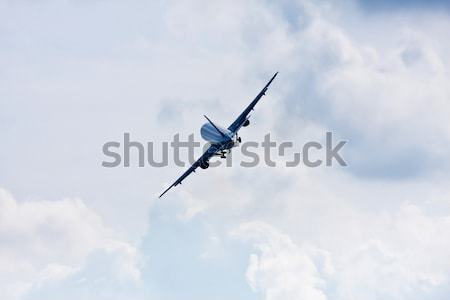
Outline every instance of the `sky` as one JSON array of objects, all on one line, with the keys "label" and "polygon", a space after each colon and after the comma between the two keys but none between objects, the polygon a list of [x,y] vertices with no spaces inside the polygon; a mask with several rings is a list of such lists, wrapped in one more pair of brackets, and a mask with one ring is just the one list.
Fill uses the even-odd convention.
[{"label": "sky", "polygon": [[[90,1],[60,0],[18,1],[0,0],[0,289],[5,300],[89,299],[98,300],[306,299],[311,300],[448,299],[450,288],[450,168],[448,157],[450,149],[450,38],[449,6],[446,1],[231,1]],[[332,132],[335,139],[347,141],[342,154],[349,166],[283,168],[284,158],[277,158],[278,166],[239,167],[242,156],[234,150],[234,166],[200,170],[158,200],[158,195],[185,170],[172,162],[165,168],[146,166],[103,168],[103,143],[122,140],[126,131],[135,141],[154,142],[156,153],[161,154],[160,144],[178,133],[185,138],[193,132],[200,142],[199,129],[204,122],[203,113],[224,127],[233,121],[276,71],[280,73],[252,114],[251,125],[239,132],[244,141],[261,141],[268,132],[276,142],[291,141],[300,147],[309,140],[324,142],[326,132]]]}]

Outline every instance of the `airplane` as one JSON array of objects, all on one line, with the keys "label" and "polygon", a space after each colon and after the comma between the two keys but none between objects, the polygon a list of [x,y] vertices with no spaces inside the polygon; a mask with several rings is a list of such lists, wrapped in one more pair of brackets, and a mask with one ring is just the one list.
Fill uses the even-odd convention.
[{"label": "airplane", "polygon": [[203,125],[200,130],[202,138],[211,144],[210,146],[196,162],[159,196],[160,198],[173,187],[182,183],[182,181],[199,167],[206,170],[209,166],[209,159],[214,156],[219,156],[222,158],[226,158],[225,154],[230,152],[232,148],[238,146],[242,139],[237,135],[241,127],[247,127],[250,123],[249,119],[250,117],[249,113],[253,110],[255,106],[266,92],[269,86],[278,74],[277,71],[256,97],[227,129],[215,124],[205,115],[204,116],[208,122]]}]

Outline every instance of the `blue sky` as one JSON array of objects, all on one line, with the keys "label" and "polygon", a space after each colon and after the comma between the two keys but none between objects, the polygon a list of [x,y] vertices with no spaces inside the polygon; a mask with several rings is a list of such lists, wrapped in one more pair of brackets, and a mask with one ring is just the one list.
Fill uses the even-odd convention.
[{"label": "blue sky", "polygon": [[[169,1],[0,1],[0,166],[0,288],[7,299],[263,299],[347,299],[446,299],[450,289],[450,234],[449,144],[450,54],[448,4],[435,1],[390,2],[316,1],[181,2]],[[135,140],[161,142],[178,133],[185,137],[194,132],[198,140],[204,114],[224,126],[237,116],[276,70],[281,72],[252,116],[252,125],[242,130],[242,139],[261,141],[267,132],[278,142],[289,140],[300,146],[311,140],[323,141],[328,130],[338,139],[348,140],[343,153],[349,167],[291,168],[259,166],[255,168],[215,168],[198,172],[160,200],[156,196],[184,170],[172,164],[165,168],[102,168],[102,144],[112,140],[121,141],[128,131]],[[233,159],[238,162],[242,157],[236,152]]]}]

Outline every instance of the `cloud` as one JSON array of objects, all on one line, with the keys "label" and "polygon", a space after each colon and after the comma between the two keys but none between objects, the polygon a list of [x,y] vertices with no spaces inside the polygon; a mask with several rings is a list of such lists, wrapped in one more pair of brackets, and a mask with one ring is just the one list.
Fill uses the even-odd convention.
[{"label": "cloud", "polygon": [[450,245],[450,236],[444,232],[450,221],[450,217],[436,217],[428,216],[417,206],[404,203],[398,212],[372,216],[370,221],[366,225],[366,241],[356,242],[353,248],[349,247],[349,251],[341,256],[332,254],[335,261],[336,274],[340,274],[336,278],[337,294],[339,299],[377,299],[385,297],[393,297],[399,299],[422,299],[430,296],[440,300],[447,291],[450,277],[448,261],[448,255],[444,250]]},{"label": "cloud", "polygon": [[[332,10],[312,5],[313,9],[307,6],[295,17],[303,19],[305,14],[309,16],[308,22],[286,33],[286,40],[291,50],[283,55],[284,61],[289,62],[281,86],[283,97],[285,101],[284,111],[275,123],[279,132],[288,132],[300,119],[331,130],[351,141],[347,148],[352,164],[347,170],[359,176],[378,178],[401,178],[425,175],[436,170],[447,170],[449,166],[446,162],[445,154],[450,136],[450,128],[445,120],[450,111],[450,106],[446,100],[450,94],[448,87],[450,79],[446,71],[448,64],[448,44],[438,44],[439,32],[433,23],[438,22],[440,28],[450,28],[449,20],[444,16],[410,15],[406,22],[387,15],[368,15],[351,6],[345,7],[354,15],[350,21]],[[278,44],[274,43],[267,46],[267,53],[276,51]],[[309,128],[299,128],[297,135],[299,139]],[[331,7],[341,11],[345,5],[338,6],[332,2]],[[385,35],[385,39],[378,38]]]},{"label": "cloud", "polygon": [[[448,238],[448,158],[450,134],[448,119],[450,44],[444,38],[450,29],[447,15],[434,11],[391,10],[389,14],[362,10],[352,1],[210,2],[136,2],[124,4],[119,1],[18,3],[0,2],[2,51],[0,75],[1,130],[4,146],[0,150],[2,184],[21,197],[35,200],[20,201],[3,190],[0,203],[1,275],[2,288],[10,298],[90,298],[140,298],[150,290],[155,298],[243,298],[314,297],[320,299],[444,299],[449,293]],[[179,131],[184,136],[199,129],[204,112],[220,125],[232,121],[276,70],[281,72],[252,117],[252,125],[242,131],[243,140],[258,139],[269,131],[275,139],[289,139],[300,145],[311,139],[322,140],[329,129],[339,138],[347,140],[344,156],[349,168],[239,168],[236,159],[233,168],[201,169],[159,201],[155,197],[185,169],[128,168],[101,169],[101,145],[108,140],[122,140],[124,130],[140,141],[161,141]],[[80,195],[82,199],[63,199],[64,195]],[[242,243],[227,235],[231,229]],[[142,270],[139,265],[141,255],[145,258]]]},{"label": "cloud", "polygon": [[[1,287],[4,296],[10,299],[20,299],[24,297],[33,297],[56,283],[60,284],[76,278],[86,280],[86,284],[93,285],[96,279],[103,278],[119,282],[124,281],[138,283],[140,279],[140,273],[138,265],[138,255],[134,247],[121,240],[108,228],[104,226],[100,217],[85,205],[81,199],[66,199],[55,201],[40,200],[32,201],[17,201],[6,189],[0,189],[0,239],[2,246],[0,252],[0,267]],[[108,293],[109,297],[113,297],[114,293],[111,289]]]},{"label": "cloud", "polygon": [[281,233],[268,224],[261,222],[242,223],[237,229],[232,232],[232,235],[241,239],[253,241],[255,247],[261,254],[251,254],[246,276],[250,286],[256,291],[262,291],[265,299],[269,300],[286,299],[300,299],[323,300],[328,299],[323,290],[324,282],[319,273],[314,262],[306,251],[294,243],[288,235]]},{"label": "cloud", "polygon": [[362,8],[368,11],[378,11],[390,13],[394,13],[399,11],[410,10],[427,10],[448,9],[450,8],[447,1],[439,0],[431,0],[427,1],[421,0],[414,0],[410,1],[400,0],[394,1],[380,0],[376,1],[370,0],[359,0],[358,2]]},{"label": "cloud", "polygon": [[[255,292],[262,292],[263,297],[268,300],[292,298],[299,299],[376,299],[392,297],[398,299],[421,299],[431,297],[438,299],[444,299],[450,280],[449,256],[446,250],[450,245],[450,236],[446,231],[450,223],[450,217],[434,217],[426,215],[418,206],[404,203],[399,210],[393,213],[369,214],[355,222],[358,234],[352,239],[345,235],[333,238],[324,230],[319,230],[321,236],[306,239],[291,229],[291,235],[284,233],[265,222],[255,221],[242,223],[231,232],[231,236],[252,244],[258,252],[250,254],[246,276],[249,284]],[[341,225],[333,223],[335,234],[342,233]],[[342,244],[338,247],[335,238],[341,240]],[[294,239],[302,241],[300,245]]]}]

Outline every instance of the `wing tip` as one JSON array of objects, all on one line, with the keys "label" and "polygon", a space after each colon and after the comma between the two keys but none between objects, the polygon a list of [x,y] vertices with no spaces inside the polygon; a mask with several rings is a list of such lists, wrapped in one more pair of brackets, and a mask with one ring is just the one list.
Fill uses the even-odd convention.
[{"label": "wing tip", "polygon": [[272,82],[278,74],[280,72],[277,71],[270,80],[267,84],[266,87],[267,88]]},{"label": "wing tip", "polygon": [[160,198],[174,186],[173,184],[165,190],[158,198]]}]

